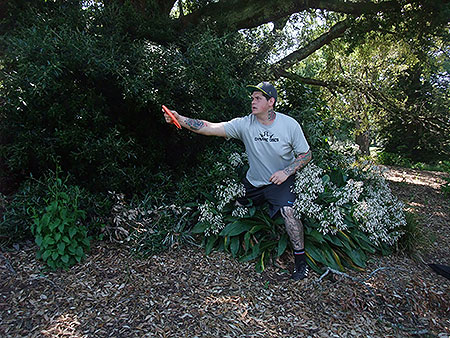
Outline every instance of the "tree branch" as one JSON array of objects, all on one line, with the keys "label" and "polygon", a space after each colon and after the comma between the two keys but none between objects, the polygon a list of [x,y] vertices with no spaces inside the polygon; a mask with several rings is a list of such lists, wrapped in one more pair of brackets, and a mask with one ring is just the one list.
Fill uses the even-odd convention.
[{"label": "tree branch", "polygon": [[373,2],[351,2],[343,0],[268,0],[264,1],[256,0],[222,0],[217,2],[211,3],[196,11],[182,18],[180,22],[180,30],[186,29],[186,27],[197,24],[203,20],[209,20],[215,23],[216,27],[220,30],[234,30],[257,27],[262,24],[278,20],[289,15],[309,9],[318,9],[358,16],[364,14],[373,14],[379,12],[385,12],[398,8],[398,3],[395,1],[385,1],[377,3]]},{"label": "tree branch", "polygon": [[273,65],[276,68],[288,69],[291,65],[306,58],[307,57],[323,46],[329,43],[333,40],[342,36],[349,27],[350,27],[352,20],[346,18],[346,20],[339,22],[332,27],[328,32],[323,34],[311,42],[306,46],[290,54]]},{"label": "tree branch", "polygon": [[347,86],[343,83],[335,82],[330,82],[317,79],[310,78],[306,78],[298,75],[294,73],[288,72],[287,71],[283,69],[279,69],[275,68],[273,71],[276,77],[284,77],[301,83],[310,85],[317,86],[325,87],[331,90],[335,90],[339,88],[340,87],[345,87]]}]

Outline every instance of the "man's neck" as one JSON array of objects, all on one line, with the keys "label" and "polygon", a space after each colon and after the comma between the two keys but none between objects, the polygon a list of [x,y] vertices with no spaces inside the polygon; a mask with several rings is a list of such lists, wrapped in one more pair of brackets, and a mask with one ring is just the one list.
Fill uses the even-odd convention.
[{"label": "man's neck", "polygon": [[265,125],[271,125],[275,120],[276,116],[276,112],[272,109],[271,109],[264,113],[261,113],[257,118],[259,122]]}]

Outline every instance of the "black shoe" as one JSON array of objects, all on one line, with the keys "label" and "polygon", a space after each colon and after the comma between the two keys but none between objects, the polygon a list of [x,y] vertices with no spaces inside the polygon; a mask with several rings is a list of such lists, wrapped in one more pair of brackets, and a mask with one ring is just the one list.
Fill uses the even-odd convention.
[{"label": "black shoe", "polygon": [[292,279],[297,281],[306,278],[308,273],[308,267],[306,263],[304,263],[296,267],[295,267],[291,277]]}]

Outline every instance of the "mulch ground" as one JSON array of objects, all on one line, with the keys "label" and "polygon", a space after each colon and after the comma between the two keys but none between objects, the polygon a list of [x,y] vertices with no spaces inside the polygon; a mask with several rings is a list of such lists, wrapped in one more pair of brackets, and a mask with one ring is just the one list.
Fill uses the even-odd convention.
[{"label": "mulch ground", "polygon": [[201,249],[192,247],[174,250],[146,259],[134,258],[126,247],[96,242],[87,260],[68,271],[46,272],[35,258],[35,246],[23,244],[17,250],[0,252],[0,337],[409,337],[413,336],[434,337],[450,337],[450,319],[449,280],[433,272],[426,263],[450,264],[449,248],[450,204],[439,190],[444,173],[388,168],[392,189],[407,204],[408,208],[420,215],[419,222],[425,238],[419,243],[418,254],[412,257],[402,254],[385,257],[372,256],[365,272],[348,271],[345,275],[333,273],[323,276],[311,272],[307,279],[297,282],[290,281],[287,271],[271,266],[260,274],[255,272],[253,263],[243,264],[220,252],[215,252],[207,257]]}]

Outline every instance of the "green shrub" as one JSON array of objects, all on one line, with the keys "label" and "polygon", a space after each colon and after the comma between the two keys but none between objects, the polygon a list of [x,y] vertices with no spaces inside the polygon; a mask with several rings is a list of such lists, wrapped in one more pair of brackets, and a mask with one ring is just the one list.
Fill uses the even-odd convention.
[{"label": "green shrub", "polygon": [[447,175],[444,179],[447,182],[441,186],[441,189],[444,194],[447,198],[450,198],[450,161],[443,161],[442,166]]},{"label": "green shrub", "polygon": [[[393,196],[386,182],[375,168],[335,168],[325,170],[312,163],[296,174],[294,190],[298,197],[293,207],[297,217],[303,219],[305,234],[305,248],[309,265],[316,271],[320,271],[325,265],[340,270],[348,268],[363,269],[370,254],[378,253],[385,254],[391,253],[401,235],[406,223],[403,211],[403,204]],[[216,182],[204,187],[202,191],[205,200],[199,206],[199,221],[192,231],[204,237],[202,243],[208,254],[214,249],[227,251],[240,260],[255,260],[257,270],[261,272],[270,261],[283,254],[291,245],[284,229],[282,218],[270,219],[264,207],[244,206],[235,206],[235,198],[243,196],[245,191],[240,181],[239,173],[245,165],[245,158],[236,153],[228,153],[226,162],[217,164],[210,169],[222,168]]]},{"label": "green shrub", "polygon": [[404,167],[410,167],[412,166],[412,162],[410,159],[395,153],[393,153],[382,151],[377,154],[377,162],[381,164],[388,165]]},{"label": "green shrub", "polygon": [[7,197],[3,195],[3,208],[2,217],[0,221],[0,246],[9,246],[12,244],[33,238],[30,226],[33,222],[29,213],[30,209],[40,209],[45,206],[46,186],[42,182],[31,177],[24,181],[15,194]]},{"label": "green shrub", "polygon": [[64,268],[68,268],[85,258],[86,253],[90,248],[90,240],[87,227],[83,223],[87,215],[84,210],[79,209],[79,201],[81,197],[81,192],[78,186],[72,186],[67,184],[67,178],[61,180],[59,169],[49,181],[48,189],[49,193],[45,200],[47,206],[43,209],[32,209],[33,224],[31,229],[38,247],[37,258],[43,260],[51,269]]}]

